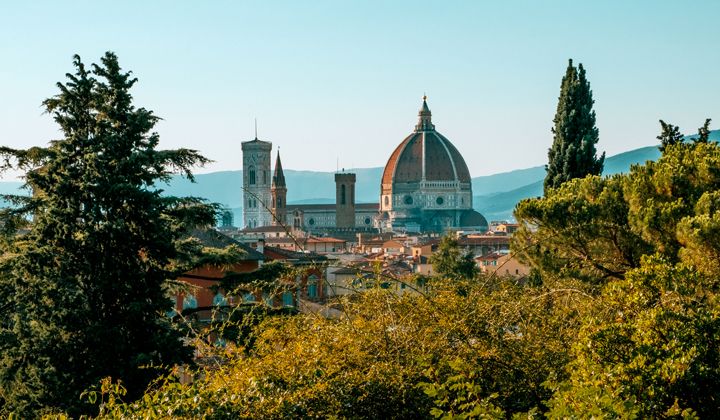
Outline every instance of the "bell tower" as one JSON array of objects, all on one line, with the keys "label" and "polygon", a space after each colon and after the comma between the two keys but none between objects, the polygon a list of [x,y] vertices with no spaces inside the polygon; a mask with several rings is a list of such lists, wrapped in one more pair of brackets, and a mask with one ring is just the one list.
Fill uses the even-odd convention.
[{"label": "bell tower", "polygon": [[242,143],[243,163],[243,228],[252,228],[270,225],[272,220],[270,212],[271,204],[271,175],[270,164],[272,143],[259,140],[256,135],[255,139]]},{"label": "bell tower", "polygon": [[355,191],[356,175],[353,173],[335,173],[336,191],[336,228],[355,228]]}]

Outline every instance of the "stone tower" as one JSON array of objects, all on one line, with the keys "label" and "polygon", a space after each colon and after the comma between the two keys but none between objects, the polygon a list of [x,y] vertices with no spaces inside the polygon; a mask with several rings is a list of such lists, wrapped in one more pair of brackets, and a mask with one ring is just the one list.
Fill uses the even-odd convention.
[{"label": "stone tower", "polygon": [[355,228],[355,191],[356,175],[353,173],[335,173],[336,193],[336,228]]},{"label": "stone tower", "polygon": [[271,198],[271,169],[270,164],[272,143],[258,140],[257,137],[253,140],[242,143],[243,163],[243,227],[251,228],[270,225],[272,221],[270,210],[272,205]]},{"label": "stone tower", "polygon": [[272,179],[271,193],[272,199],[272,225],[283,225],[287,223],[287,216],[286,201],[287,189],[284,174],[282,167],[280,156],[278,151]]}]

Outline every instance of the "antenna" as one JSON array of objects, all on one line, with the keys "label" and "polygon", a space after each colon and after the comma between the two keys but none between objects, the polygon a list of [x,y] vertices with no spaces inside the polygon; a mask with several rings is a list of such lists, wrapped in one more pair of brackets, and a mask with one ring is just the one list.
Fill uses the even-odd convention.
[{"label": "antenna", "polygon": [[257,118],[255,118],[255,140],[257,140],[258,139],[257,134]]}]

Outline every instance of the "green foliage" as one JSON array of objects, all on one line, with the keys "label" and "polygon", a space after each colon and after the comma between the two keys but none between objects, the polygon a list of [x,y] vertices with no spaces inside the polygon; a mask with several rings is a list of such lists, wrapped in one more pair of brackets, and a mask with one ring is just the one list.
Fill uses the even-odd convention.
[{"label": "green foliage", "polygon": [[430,258],[430,262],[433,266],[434,271],[441,277],[459,279],[472,279],[477,276],[479,270],[473,258],[474,256],[469,251],[463,252],[459,247],[457,240],[450,233],[442,238],[437,250]]},{"label": "green foliage", "polygon": [[711,119],[707,118],[704,123],[703,126],[698,129],[698,134],[696,138],[694,140],[695,143],[706,143],[709,141],[710,133],[709,127],[711,120]]},{"label": "green foliage", "polygon": [[486,279],[469,283],[465,294],[456,293],[455,280],[436,281],[430,294],[405,294],[400,296],[379,287],[338,302],[342,315],[331,320],[311,313],[287,318],[268,318],[257,329],[258,338],[249,352],[229,346],[221,350],[225,363],[197,371],[195,382],[185,385],[169,380],[150,391],[143,399],[131,404],[116,403],[105,405],[103,414],[108,417],[150,417],[154,416],[232,418],[452,418],[497,417],[505,413],[535,413],[552,394],[542,385],[548,376],[565,378],[561,368],[568,362],[567,354],[575,335],[578,309],[587,303],[583,293],[541,287],[528,289],[508,280]]},{"label": "green foliage", "polygon": [[625,279],[611,282],[603,288],[603,310],[583,328],[574,349],[575,359],[568,368],[572,373],[569,381],[559,387],[551,403],[551,414],[558,417],[585,415],[589,413],[603,413],[621,417],[652,418],[681,415],[687,417],[697,414],[702,418],[715,416],[720,408],[720,311],[717,294],[717,280],[705,278],[684,265],[676,266],[659,257],[645,258],[641,267],[629,272]]},{"label": "green foliage", "polygon": [[720,238],[720,146],[699,140],[693,143],[667,144],[660,160],[631,168],[630,173],[607,178],[589,177],[570,182],[552,191],[545,198],[521,202],[515,213],[523,226],[514,239],[513,247],[519,255],[539,269],[543,278],[563,281],[578,279],[594,287],[588,290],[595,299],[585,310],[585,317],[566,369],[569,380],[548,379],[554,394],[548,403],[550,417],[606,417],[641,418],[674,417],[713,417],[720,409],[720,306],[718,301]]},{"label": "green foliage", "polygon": [[659,120],[662,129],[661,133],[657,138],[661,143],[659,148],[662,153],[667,147],[673,145],[680,144],[684,141],[684,136],[680,132],[679,127],[665,122],[663,120]]},{"label": "green foliage", "polygon": [[552,131],[554,135],[553,143],[548,153],[549,162],[546,167],[547,172],[544,183],[544,190],[547,195],[549,189],[558,187],[563,183],[575,178],[582,178],[588,175],[601,175],[605,156],[604,152],[598,159],[595,146],[599,139],[599,133],[595,124],[596,118],[595,113],[592,109],[594,102],[589,82],[587,81],[584,67],[580,64],[577,68],[573,66],[572,60],[569,60],[568,67],[561,83],[561,89]]},{"label": "green foliage", "polygon": [[627,270],[638,266],[642,255],[652,251],[652,247],[629,227],[629,205],[625,200],[624,178],[621,174],[606,178],[594,176],[570,181],[551,191],[545,198],[525,200],[519,203],[514,212],[522,227],[515,233],[512,244],[514,254],[529,263],[539,271],[541,277],[573,279],[579,279],[591,284],[596,284],[611,278],[622,278]]},{"label": "green foliage", "polygon": [[[154,183],[169,180],[172,172],[180,172],[192,179],[191,167],[208,161],[193,150],[157,150],[159,136],[152,131],[159,118],[147,109],[133,107],[130,90],[137,80],[121,70],[115,55],[107,52],[100,63],[88,70],[77,55],[74,60],[75,72],[67,75],[68,82],[57,84],[60,93],[44,102],[45,109],[59,125],[63,136],[46,147],[21,150],[2,147],[3,169],[15,167],[25,171],[26,187],[33,192],[32,198],[16,198],[15,205],[0,212],[6,232],[0,264],[0,297],[3,319],[0,325],[0,416],[13,412],[27,418],[62,409],[73,416],[88,412],[90,405],[79,399],[81,392],[108,375],[122,381],[131,399],[141,394],[148,382],[163,371],[162,366],[188,361],[191,353],[164,315],[171,307],[164,284],[182,268],[173,261],[190,261],[197,249],[180,246],[178,242],[190,227],[212,225],[215,210],[198,199],[163,197]],[[16,235],[14,230],[32,216],[27,234]]]}]

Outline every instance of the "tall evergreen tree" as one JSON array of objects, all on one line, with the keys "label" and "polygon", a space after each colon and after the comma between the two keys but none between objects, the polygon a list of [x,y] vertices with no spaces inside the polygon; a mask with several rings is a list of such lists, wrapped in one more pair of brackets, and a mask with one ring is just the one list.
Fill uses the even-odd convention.
[{"label": "tall evergreen tree", "polygon": [[[116,55],[108,53],[89,71],[77,55],[74,59],[75,74],[67,74],[68,82],[56,84],[61,92],[43,103],[60,127],[63,137],[45,146],[22,150],[0,147],[3,168],[24,168],[26,185],[33,193],[31,197],[10,197],[16,205],[1,212],[4,233],[4,256],[0,263],[0,316],[0,415],[15,412],[22,417],[37,416],[49,410],[63,410],[75,416],[89,410],[79,399],[82,392],[108,375],[121,380],[132,397],[141,394],[161,366],[189,361],[191,351],[181,343],[181,337],[164,314],[172,308],[165,284],[182,270],[174,262],[187,259],[190,249],[181,237],[191,226],[212,225],[216,209],[198,199],[163,197],[155,182],[166,181],[177,171],[192,179],[191,167],[208,161],[194,150],[156,150],[160,136],[152,131],[159,119],[149,110],[134,107],[130,89],[138,81],[120,68]],[[19,235],[16,229],[31,218],[26,234]]]},{"label": "tall evergreen tree", "polygon": [[605,156],[604,152],[598,159],[595,146],[599,138],[599,134],[596,125],[596,115],[592,108],[594,103],[589,83],[586,78],[585,70],[581,64],[576,68],[570,58],[566,73],[562,80],[560,94],[552,131],[554,135],[553,143],[548,153],[549,161],[546,167],[547,173],[544,183],[544,189],[554,188],[571,179],[584,177],[590,174],[598,175],[602,172]]}]

